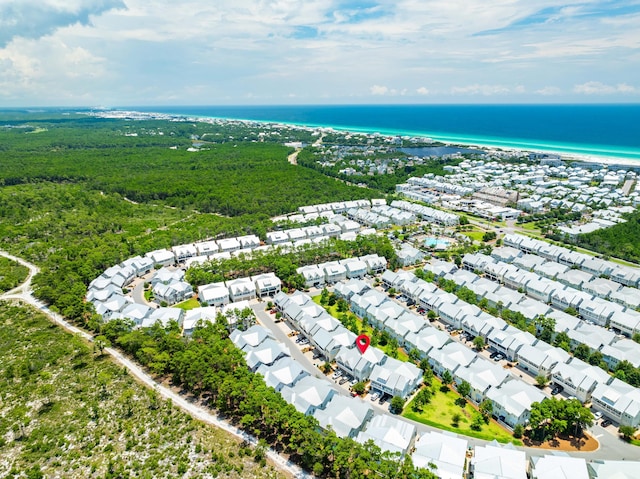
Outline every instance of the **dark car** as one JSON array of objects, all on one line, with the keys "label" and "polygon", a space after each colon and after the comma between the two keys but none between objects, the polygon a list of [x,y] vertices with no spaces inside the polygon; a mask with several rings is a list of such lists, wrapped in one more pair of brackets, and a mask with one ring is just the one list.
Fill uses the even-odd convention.
[{"label": "dark car", "polygon": [[495,351],[491,353],[489,357],[491,358],[489,359],[493,359],[499,354],[500,354],[499,352]]},{"label": "dark car", "polygon": [[386,400],[386,395],[383,394],[378,401],[379,404],[384,404]]},{"label": "dark car", "polygon": [[601,423],[601,425],[604,429],[605,428],[613,423],[612,422],[610,419],[604,419]]},{"label": "dark car", "polygon": [[554,386],[551,392],[552,395],[556,395],[562,391],[564,387],[557,385],[555,386]]}]

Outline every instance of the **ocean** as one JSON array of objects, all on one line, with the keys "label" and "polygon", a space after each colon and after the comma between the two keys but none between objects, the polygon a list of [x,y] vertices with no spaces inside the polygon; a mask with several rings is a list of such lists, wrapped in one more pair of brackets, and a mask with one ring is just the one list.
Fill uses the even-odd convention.
[{"label": "ocean", "polygon": [[418,136],[425,136],[445,142],[466,145],[482,145],[607,158],[615,158],[640,161],[640,104],[624,105],[381,105],[307,106],[242,106],[126,107],[131,110],[192,116],[265,121],[319,127],[330,127],[357,132]]}]

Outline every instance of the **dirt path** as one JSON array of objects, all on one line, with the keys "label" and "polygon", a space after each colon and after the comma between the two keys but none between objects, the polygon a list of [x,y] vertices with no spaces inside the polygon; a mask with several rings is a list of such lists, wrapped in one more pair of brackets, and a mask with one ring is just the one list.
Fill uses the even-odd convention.
[{"label": "dirt path", "polygon": [[[152,389],[165,398],[170,399],[176,405],[196,419],[221,429],[255,446],[258,442],[257,438],[246,433],[221,419],[210,409],[191,402],[181,395],[167,387],[159,383],[138,365],[113,348],[104,348],[106,352],[118,363],[126,368],[139,382]],[[52,321],[66,330],[81,337],[89,342],[93,342],[93,336],[87,332],[80,329],[67,322],[62,316],[52,311],[33,296],[31,288],[31,277],[39,271],[38,267],[0,250],[0,255],[15,261],[29,268],[30,272],[26,280],[19,286],[6,293],[0,295],[0,300],[16,300],[21,301],[37,308],[49,317]],[[314,477],[306,473],[296,465],[281,456],[272,449],[267,449],[267,455],[274,465],[283,471],[297,478],[310,479]]]},{"label": "dirt path", "polygon": [[297,165],[297,157],[299,153],[301,150],[301,148],[297,148],[295,151],[288,156],[288,162],[293,165]]}]

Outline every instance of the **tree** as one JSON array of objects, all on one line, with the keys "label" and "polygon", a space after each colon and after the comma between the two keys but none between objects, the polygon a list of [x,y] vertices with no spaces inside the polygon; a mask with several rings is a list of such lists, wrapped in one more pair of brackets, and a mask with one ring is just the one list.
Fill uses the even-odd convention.
[{"label": "tree", "polygon": [[549,382],[549,378],[547,376],[543,375],[537,375],[535,379],[537,384],[540,388],[544,388]]},{"label": "tree", "polygon": [[589,347],[585,344],[581,343],[575,349],[573,353],[575,357],[581,360],[586,361],[587,361],[591,353],[591,351]]},{"label": "tree", "polygon": [[619,432],[623,437],[624,440],[629,441],[635,436],[637,429],[636,427],[625,425],[623,425],[619,427]]},{"label": "tree", "polygon": [[443,392],[447,392],[449,389],[449,385],[453,382],[453,378],[451,374],[448,370],[445,370],[442,374],[441,378],[442,384],[442,388]]},{"label": "tree", "polygon": [[519,439],[523,437],[524,433],[524,427],[522,424],[518,423],[514,428],[513,433],[514,438],[515,438]]},{"label": "tree", "polygon": [[461,419],[461,415],[457,412],[452,415],[452,423],[451,423],[453,427],[457,428]]},{"label": "tree", "polygon": [[466,381],[462,381],[458,386],[457,389],[458,393],[464,398],[468,397],[471,392],[471,387],[470,383]]},{"label": "tree", "polygon": [[405,400],[400,396],[394,396],[391,401],[390,406],[390,412],[393,414],[399,414],[401,413],[403,409],[405,404]]},{"label": "tree", "polygon": [[352,392],[353,390],[356,394],[361,395],[365,393],[366,387],[364,382],[361,381],[352,386]]},{"label": "tree", "polygon": [[488,422],[490,417],[493,413],[493,403],[490,399],[485,399],[480,403],[479,408],[480,413],[483,415],[485,422]]},{"label": "tree", "polygon": [[430,402],[432,397],[433,393],[429,387],[423,387],[416,395],[412,403],[412,408],[415,412],[422,411],[422,408]]},{"label": "tree", "polygon": [[484,338],[481,336],[476,336],[473,340],[473,345],[476,350],[479,351],[483,350],[486,344]]},{"label": "tree", "polygon": [[103,335],[98,335],[94,340],[94,351],[96,348],[99,352],[101,357],[102,356],[105,348],[107,348],[111,347],[111,343],[109,339],[105,336]]}]

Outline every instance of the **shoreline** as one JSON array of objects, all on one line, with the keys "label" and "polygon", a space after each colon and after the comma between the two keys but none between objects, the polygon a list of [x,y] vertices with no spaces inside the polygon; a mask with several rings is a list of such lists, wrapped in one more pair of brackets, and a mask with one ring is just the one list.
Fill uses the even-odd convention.
[{"label": "shoreline", "polygon": [[[588,151],[570,151],[572,147],[559,144],[536,144],[534,140],[503,140],[499,138],[480,138],[457,136],[445,133],[435,133],[401,130],[380,129],[364,127],[314,124],[295,122],[285,122],[277,120],[259,120],[247,118],[235,118],[219,116],[208,116],[179,113],[148,112],[133,110],[107,110],[100,113],[117,117],[121,114],[134,113],[141,117],[153,118],[158,116],[173,120],[180,119],[191,121],[210,123],[214,121],[232,121],[315,130],[331,130],[346,133],[373,135],[388,137],[404,136],[429,139],[441,143],[449,147],[467,147],[480,149],[489,152],[493,151],[521,153],[526,152],[554,155],[565,161],[595,163],[605,166],[618,166],[640,168],[640,151],[631,153],[631,155],[638,155],[637,159],[625,156],[617,156],[615,151],[610,151],[605,145],[586,145],[577,149]],[[428,143],[415,147],[429,147]]]}]

